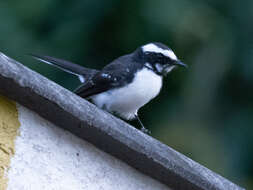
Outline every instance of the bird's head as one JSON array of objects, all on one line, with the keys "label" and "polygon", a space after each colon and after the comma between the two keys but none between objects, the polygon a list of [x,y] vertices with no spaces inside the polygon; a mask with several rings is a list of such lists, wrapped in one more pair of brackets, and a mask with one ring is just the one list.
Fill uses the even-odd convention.
[{"label": "bird's head", "polygon": [[187,65],[181,62],[170,48],[165,45],[164,44],[155,42],[156,43],[151,43],[144,45],[137,49],[136,53],[138,57],[139,61],[141,61],[142,64],[149,69],[153,70],[155,72],[160,75],[165,76],[176,67],[178,66],[187,67]]}]

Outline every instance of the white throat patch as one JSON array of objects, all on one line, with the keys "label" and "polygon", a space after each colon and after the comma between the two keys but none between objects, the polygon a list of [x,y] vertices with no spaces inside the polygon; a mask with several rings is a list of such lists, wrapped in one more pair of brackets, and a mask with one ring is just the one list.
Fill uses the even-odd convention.
[{"label": "white throat patch", "polygon": [[164,49],[161,48],[152,43],[146,45],[145,44],[142,48],[144,52],[151,52],[160,53],[167,57],[172,58],[170,59],[175,60],[179,59],[177,57],[172,50]]}]

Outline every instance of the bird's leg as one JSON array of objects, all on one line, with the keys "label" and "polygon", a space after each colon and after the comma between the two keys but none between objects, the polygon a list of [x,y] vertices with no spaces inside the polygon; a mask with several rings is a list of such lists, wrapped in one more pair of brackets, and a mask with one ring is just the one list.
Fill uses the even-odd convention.
[{"label": "bird's leg", "polygon": [[137,113],[135,113],[135,118],[137,119],[141,126],[141,130],[142,132],[147,134],[151,134],[151,130],[150,132],[147,128],[145,128],[139,117]]}]

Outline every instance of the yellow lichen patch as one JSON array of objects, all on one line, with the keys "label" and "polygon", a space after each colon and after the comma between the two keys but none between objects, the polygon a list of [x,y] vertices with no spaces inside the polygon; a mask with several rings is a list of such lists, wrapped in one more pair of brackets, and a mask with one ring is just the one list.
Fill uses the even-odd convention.
[{"label": "yellow lichen patch", "polygon": [[15,141],[17,134],[18,136],[18,131],[20,124],[18,118],[18,113],[15,102],[13,102],[6,98],[0,95],[0,190],[5,190],[7,187],[7,171],[9,167],[10,163],[10,159],[14,153],[15,151]]}]

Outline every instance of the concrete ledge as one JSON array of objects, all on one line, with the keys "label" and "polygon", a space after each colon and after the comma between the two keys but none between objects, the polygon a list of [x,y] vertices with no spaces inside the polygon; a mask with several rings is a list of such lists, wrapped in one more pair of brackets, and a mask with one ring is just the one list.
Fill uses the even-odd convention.
[{"label": "concrete ledge", "polygon": [[92,104],[76,95],[17,62],[0,53],[0,93],[14,100],[37,113],[58,126],[67,130],[87,141],[106,152],[116,157],[145,174],[165,184],[169,187],[176,190],[188,190],[192,189],[199,190],[236,190],[243,189],[217,174],[204,167],[149,136],[144,134],[128,124],[106,112],[102,111]]}]

